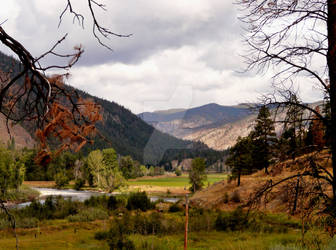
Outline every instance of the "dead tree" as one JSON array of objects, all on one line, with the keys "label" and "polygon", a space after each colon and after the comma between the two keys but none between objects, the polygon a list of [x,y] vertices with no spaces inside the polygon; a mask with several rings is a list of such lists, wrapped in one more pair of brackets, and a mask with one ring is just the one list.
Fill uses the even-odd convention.
[{"label": "dead tree", "polygon": [[[18,58],[20,65],[19,69],[0,70],[0,113],[5,117],[7,126],[8,134],[12,124],[21,123],[27,124],[35,133],[40,145],[40,150],[36,159],[41,164],[47,164],[51,158],[51,151],[48,145],[48,137],[57,138],[59,142],[58,152],[67,149],[79,150],[86,142],[92,142],[92,137],[95,131],[95,123],[102,119],[101,112],[101,107],[90,100],[85,100],[78,95],[74,89],[66,85],[65,81],[69,75],[70,68],[75,65],[84,51],[81,46],[75,46],[73,52],[66,54],[61,54],[57,52],[57,47],[66,39],[67,34],[53,44],[54,45],[44,53],[38,56],[34,56],[17,40],[5,31],[5,27],[6,21],[0,20],[0,42],[6,47]],[[99,44],[110,50],[112,48],[103,40],[112,37],[127,37],[131,35],[123,35],[115,33],[102,25],[97,18],[96,10],[106,10],[104,5],[98,0],[87,0],[86,2],[89,13],[87,17],[75,10],[71,0],[64,0],[65,6],[59,17],[59,25],[61,25],[64,15],[73,15],[73,22],[78,24],[84,28],[84,23],[87,19],[91,19],[92,27],[92,34],[97,40]],[[56,57],[68,59],[68,63],[61,65],[43,65],[41,60],[50,57]],[[0,200],[0,208],[7,213],[8,211],[3,204],[5,203]],[[61,73],[55,75],[49,75],[50,70],[56,70]],[[8,217],[12,222],[14,217],[8,213]],[[15,219],[12,224],[15,232]]]},{"label": "dead tree", "polygon": [[[267,102],[286,106],[295,105],[314,114],[324,125],[330,133],[331,143],[330,147],[332,166],[332,173],[325,169],[323,170],[328,179],[328,183],[332,189],[331,202],[330,206],[335,207],[336,199],[336,157],[336,0],[304,0],[300,1],[288,0],[237,0],[237,4],[241,7],[241,19],[246,25],[247,32],[246,41],[250,49],[246,61],[248,70],[255,69],[259,71],[266,71],[271,68],[274,70],[273,84],[276,93],[268,98]],[[327,98],[330,103],[330,117],[324,116],[306,104],[299,102],[294,102],[289,98],[293,92],[290,88],[290,83],[296,81],[299,85],[311,81]],[[304,82],[300,82],[299,77],[305,77]],[[324,179],[326,177],[318,175],[315,177]],[[314,177],[311,171],[305,173]]]}]

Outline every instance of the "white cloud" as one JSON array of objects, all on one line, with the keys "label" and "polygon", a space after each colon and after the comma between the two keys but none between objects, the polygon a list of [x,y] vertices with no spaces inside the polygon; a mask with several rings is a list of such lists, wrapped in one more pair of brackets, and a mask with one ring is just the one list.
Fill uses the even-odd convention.
[{"label": "white cloud", "polygon": [[[240,23],[237,19],[236,7],[230,1],[216,0],[191,0],[169,1],[165,0],[111,1],[103,0],[107,5],[108,12],[97,11],[97,17],[103,25],[118,33],[134,33],[131,38],[114,38],[104,41],[114,49],[113,54],[98,44],[91,32],[91,19],[86,15],[84,31],[76,24],[72,25],[72,15],[65,15],[62,25],[57,29],[59,16],[67,1],[23,0],[0,0],[1,5],[0,16],[11,17],[3,27],[26,46],[34,55],[38,55],[51,47],[64,33],[69,32],[69,37],[58,50],[62,52],[71,50],[74,45],[83,44],[85,51],[79,64],[71,70],[72,76],[69,83],[90,93],[124,105],[135,113],[158,109],[182,107],[186,108],[214,102],[221,104],[235,104],[240,102],[255,101],[260,94],[269,91],[269,75],[255,77],[253,73],[247,74],[237,74],[244,66],[239,54],[243,53]],[[309,99],[318,98],[317,91],[304,84],[301,91]],[[80,0],[73,0],[75,9],[87,14],[87,6]],[[57,63],[56,58],[47,58],[45,63]]]}]

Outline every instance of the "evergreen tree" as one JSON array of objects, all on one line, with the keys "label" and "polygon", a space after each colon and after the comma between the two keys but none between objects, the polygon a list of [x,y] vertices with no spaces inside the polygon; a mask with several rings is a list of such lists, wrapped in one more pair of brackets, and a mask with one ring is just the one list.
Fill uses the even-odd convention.
[{"label": "evergreen tree", "polygon": [[262,106],[259,110],[259,112],[256,120],[256,124],[253,130],[250,135],[253,141],[254,147],[254,152],[253,156],[254,166],[259,169],[265,169],[265,173],[268,174],[268,167],[270,164],[271,157],[272,152],[271,147],[275,144],[277,140],[275,132],[274,123],[270,116],[270,111],[266,106]]},{"label": "evergreen tree", "polygon": [[230,154],[225,163],[229,166],[232,167],[232,173],[234,177],[237,177],[237,186],[240,186],[241,181],[240,183],[241,176],[244,172],[249,174],[253,172],[253,159],[252,161],[253,155],[252,156],[253,150],[253,148],[252,141],[250,136],[247,137],[238,137],[236,144],[230,149]]},{"label": "evergreen tree", "polygon": [[196,157],[198,158],[193,159],[191,169],[189,173],[189,181],[192,186],[191,185],[191,189],[194,193],[195,192],[203,187],[204,183],[203,183],[207,178],[205,170],[206,166],[205,161],[203,158]]}]

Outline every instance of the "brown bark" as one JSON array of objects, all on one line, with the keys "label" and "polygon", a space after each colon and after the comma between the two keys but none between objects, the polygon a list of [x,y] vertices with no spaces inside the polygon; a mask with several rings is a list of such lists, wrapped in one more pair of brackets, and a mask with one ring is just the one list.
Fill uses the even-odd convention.
[{"label": "brown bark", "polygon": [[336,177],[335,179],[336,173],[336,0],[328,0],[328,19],[327,23],[328,37],[328,47],[327,62],[329,70],[330,92],[331,119],[330,123],[331,147],[332,160],[333,176],[334,176],[332,185],[333,191],[333,200],[335,203],[336,193]]}]

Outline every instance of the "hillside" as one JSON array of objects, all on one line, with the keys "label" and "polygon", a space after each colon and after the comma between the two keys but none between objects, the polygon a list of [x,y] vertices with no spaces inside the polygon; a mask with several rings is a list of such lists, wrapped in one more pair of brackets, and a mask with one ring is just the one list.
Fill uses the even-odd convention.
[{"label": "hillside", "polygon": [[[96,136],[94,145],[87,145],[83,150],[86,154],[89,150],[96,149],[101,149],[109,147],[115,148],[118,153],[122,155],[130,155],[135,159],[147,164],[155,164],[159,163],[167,150],[172,149],[177,150],[186,149],[191,151],[196,150],[200,151],[205,150],[209,150],[208,147],[201,143],[196,143],[189,141],[178,139],[170,135],[161,132],[144,122],[144,121],[122,106],[114,102],[112,102],[96,97],[77,89],[74,90],[81,96],[85,98],[90,98],[102,106],[103,112],[103,121],[97,124],[97,127],[101,136]],[[13,69],[13,75],[20,71],[20,63],[12,58],[0,52],[0,70],[7,72],[11,69]],[[34,128],[28,128],[27,126],[23,125],[27,131],[29,131],[31,136],[34,136]],[[67,86],[70,90],[75,88]],[[6,137],[1,138],[6,141]],[[20,129],[20,131],[24,131],[24,129]]]},{"label": "hillside", "polygon": [[[190,201],[193,206],[196,206],[211,209],[222,209],[224,210],[237,208],[239,206],[244,206],[249,201],[251,196],[265,185],[266,182],[271,181],[275,183],[280,180],[284,179],[301,172],[307,167],[310,159],[314,158],[315,161],[325,165],[329,171],[331,171],[330,160],[330,155],[326,150],[320,153],[315,152],[298,157],[293,160],[289,160],[275,164],[270,169],[270,175],[266,175],[263,169],[251,175],[242,176],[241,181],[241,185],[237,188],[237,183],[234,179],[233,181],[225,180],[218,182],[203,190],[196,193],[191,197]],[[268,201],[267,205],[262,198],[259,209],[275,212],[289,212],[289,209],[293,207],[292,200],[293,192],[297,182],[296,178],[291,182],[284,182],[283,184],[278,186],[268,193]],[[301,180],[307,190],[315,185],[311,178],[305,177]],[[331,192],[331,188],[320,180],[323,188],[326,193]],[[304,201],[310,200],[304,195]],[[232,198],[235,196],[240,198],[238,199]]]},{"label": "hillside", "polygon": [[194,108],[183,110],[173,110],[150,112],[142,113],[138,115],[140,117],[149,124],[153,125],[156,128],[161,131],[183,139],[191,136],[193,140],[198,140],[192,135],[206,131],[232,123],[243,119],[251,114],[250,110],[247,105],[233,106],[223,106],[213,103],[209,104]]},{"label": "hillside", "polygon": [[[15,146],[19,148],[25,148],[23,147],[31,148],[35,145],[35,141],[31,136],[22,126],[18,125],[13,125],[15,126],[10,126],[10,133],[12,137],[13,139],[14,137]],[[7,130],[6,121],[3,115],[0,115],[0,142],[4,143],[5,144],[11,140],[9,134]]]}]

